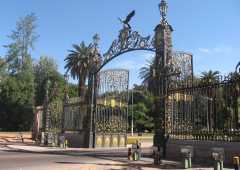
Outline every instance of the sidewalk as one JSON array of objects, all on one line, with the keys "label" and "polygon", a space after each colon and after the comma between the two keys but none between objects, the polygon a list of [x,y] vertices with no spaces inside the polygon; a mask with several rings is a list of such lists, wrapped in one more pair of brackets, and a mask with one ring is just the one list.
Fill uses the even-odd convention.
[{"label": "sidewalk", "polygon": [[65,152],[84,153],[89,153],[104,152],[108,153],[109,152],[126,152],[127,150],[127,148],[108,148],[110,149],[102,148],[68,148],[52,147],[38,146],[22,144],[21,143],[17,145],[15,144],[10,144],[6,145],[7,147],[12,149],[15,150],[21,150],[31,152],[46,153],[57,152],[62,153],[60,152]]}]

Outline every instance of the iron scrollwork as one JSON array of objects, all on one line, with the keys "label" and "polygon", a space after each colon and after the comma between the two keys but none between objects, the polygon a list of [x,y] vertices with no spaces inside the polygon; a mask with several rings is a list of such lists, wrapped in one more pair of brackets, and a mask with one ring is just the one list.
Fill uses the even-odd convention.
[{"label": "iron scrollwork", "polygon": [[173,73],[176,72],[180,73],[178,74],[176,74],[169,79],[172,81],[169,81],[169,88],[175,88],[181,86],[190,86],[193,82],[193,65],[192,54],[191,54],[184,52],[177,51],[173,52],[171,59],[168,64],[168,65]]},{"label": "iron scrollwork", "polygon": [[118,39],[115,39],[112,44],[108,51],[103,55],[104,59],[103,60],[103,64],[101,65],[104,65],[117,56],[124,53],[128,51],[139,50],[144,50],[155,51],[154,43],[154,39],[153,39],[149,36],[145,37],[141,36],[137,31],[132,31],[132,29],[129,23],[131,19],[135,14],[135,11],[132,11],[123,22],[120,18],[120,20],[123,25],[123,27],[119,32],[119,34]]},{"label": "iron scrollwork", "polygon": [[128,51],[139,50],[144,50],[155,51],[154,44],[154,40],[152,40],[150,36],[144,37],[141,36],[137,31],[133,31],[133,32],[128,28],[124,28],[120,31],[119,38],[116,40],[114,40],[109,50],[103,55],[104,59],[103,64],[107,63],[109,61],[114,58],[114,57],[119,55]]}]

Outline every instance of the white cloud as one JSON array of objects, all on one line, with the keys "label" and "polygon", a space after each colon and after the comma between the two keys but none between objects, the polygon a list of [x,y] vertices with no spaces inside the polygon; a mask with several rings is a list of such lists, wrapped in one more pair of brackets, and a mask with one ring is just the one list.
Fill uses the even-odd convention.
[{"label": "white cloud", "polygon": [[155,55],[154,53],[145,53],[142,55],[145,60],[147,60],[147,61],[152,59]]},{"label": "white cloud", "polygon": [[233,49],[229,47],[223,47],[221,48],[217,47],[213,49],[213,52],[218,53],[229,53],[233,51]]},{"label": "white cloud", "polygon": [[121,61],[117,63],[113,63],[115,64],[111,67],[118,68],[125,68],[130,70],[134,69],[132,70],[138,69],[143,66],[142,63],[136,62],[131,60],[127,61],[129,60],[123,60],[125,61]]},{"label": "white cloud", "polygon": [[230,47],[222,47],[224,46],[220,47],[208,48],[198,48],[198,51],[202,53],[212,54],[221,53],[229,53],[233,51],[234,50]]},{"label": "white cloud", "polygon": [[206,53],[210,53],[210,49],[204,48],[199,48],[198,50],[201,52]]}]

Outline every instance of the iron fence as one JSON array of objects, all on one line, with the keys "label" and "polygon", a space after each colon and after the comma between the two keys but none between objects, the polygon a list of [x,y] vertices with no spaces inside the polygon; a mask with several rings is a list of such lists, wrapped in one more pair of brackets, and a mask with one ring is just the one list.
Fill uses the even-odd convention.
[{"label": "iron fence", "polygon": [[168,91],[166,109],[167,114],[166,121],[166,127],[171,138],[176,139],[210,140],[236,141],[240,141],[240,78],[232,78],[228,77],[230,78],[210,84],[204,84],[200,83],[188,86],[181,86],[174,88],[170,88]]}]

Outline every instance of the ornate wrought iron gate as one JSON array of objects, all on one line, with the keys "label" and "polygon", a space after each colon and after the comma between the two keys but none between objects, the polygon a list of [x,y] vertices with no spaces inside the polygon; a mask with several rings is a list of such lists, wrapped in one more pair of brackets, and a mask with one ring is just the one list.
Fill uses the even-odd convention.
[{"label": "ornate wrought iron gate", "polygon": [[98,80],[96,104],[94,114],[94,121],[93,125],[94,135],[94,147],[122,147],[126,146],[127,133],[128,119],[128,97],[129,75],[129,71],[122,69],[113,69],[111,70],[107,70],[99,72],[99,78]]}]

